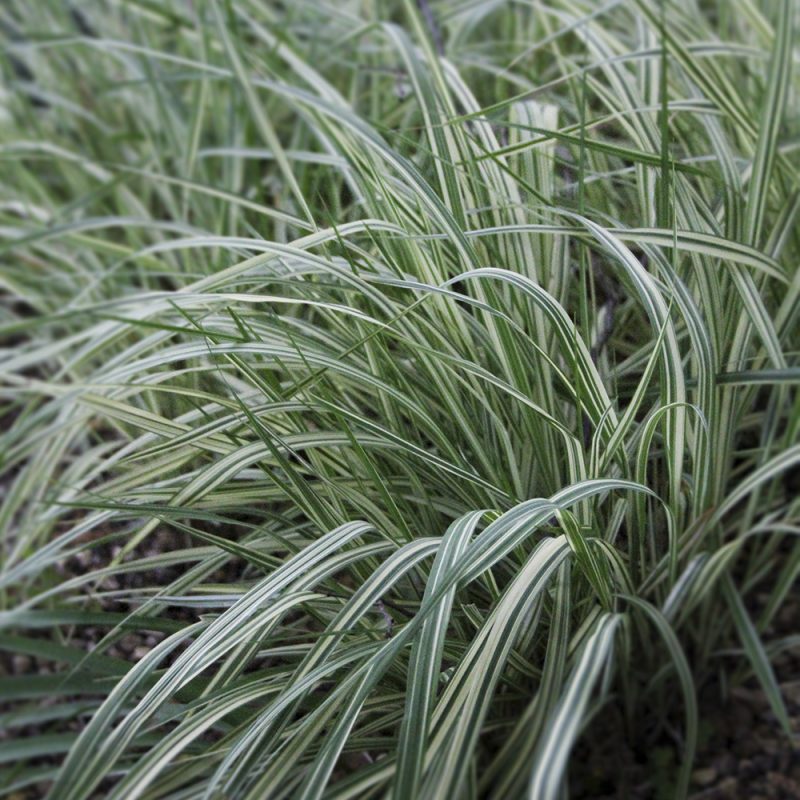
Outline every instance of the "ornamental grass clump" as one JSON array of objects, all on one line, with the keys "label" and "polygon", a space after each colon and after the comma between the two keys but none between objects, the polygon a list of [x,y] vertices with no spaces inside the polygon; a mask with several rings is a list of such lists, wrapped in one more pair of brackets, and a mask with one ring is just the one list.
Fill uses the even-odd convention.
[{"label": "ornamental grass clump", "polygon": [[0,10],[4,84],[0,105],[0,416],[1,645],[8,669],[0,681],[0,783],[9,797],[92,798],[563,798],[581,767],[570,755],[600,739],[674,748],[673,795],[686,796],[699,734],[698,690],[757,681],[786,732],[790,723],[771,663],[786,642],[767,633],[796,584],[800,563],[798,494],[800,229],[797,5],[775,2],[436,2],[150,0],[8,0]]}]

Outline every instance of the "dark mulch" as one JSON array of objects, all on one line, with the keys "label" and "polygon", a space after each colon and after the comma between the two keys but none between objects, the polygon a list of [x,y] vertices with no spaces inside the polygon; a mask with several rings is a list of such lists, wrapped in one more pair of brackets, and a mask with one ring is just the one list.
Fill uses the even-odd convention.
[{"label": "dark mulch", "polygon": [[707,722],[711,733],[700,754],[693,775],[693,800],[737,800],[742,797],[751,800],[800,800],[800,655],[787,653],[777,658],[776,669],[792,725],[793,739],[786,736],[771,710],[766,697],[759,688],[734,688],[727,704],[707,709]]},{"label": "dark mulch", "polygon": [[[775,657],[773,664],[791,722],[792,737],[786,735],[770,707],[769,700],[753,678],[727,691],[712,683],[706,686],[699,697],[699,739],[689,800],[800,800],[800,648],[786,650]],[[666,724],[657,740],[629,741],[623,733],[621,720],[613,718],[613,710],[604,711],[577,749],[571,773],[571,796],[577,800],[672,800],[675,796],[675,782],[680,762],[679,735]],[[767,642],[796,634],[800,615],[800,599],[796,590],[764,637]],[[681,721],[682,697],[675,689],[675,724]]]}]

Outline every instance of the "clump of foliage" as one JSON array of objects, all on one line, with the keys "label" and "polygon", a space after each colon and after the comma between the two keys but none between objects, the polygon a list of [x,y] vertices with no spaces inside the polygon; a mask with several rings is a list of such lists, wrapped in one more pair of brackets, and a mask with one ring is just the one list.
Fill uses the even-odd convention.
[{"label": "clump of foliage", "polygon": [[[791,0],[467,2],[143,0],[8,0],[0,9],[4,84],[0,124],[0,385],[2,498],[1,649],[50,667],[1,678],[3,786],[9,794],[50,781],[50,798],[555,798],[566,792],[572,748],[598,718],[619,718],[619,737],[673,731],[677,796],[685,795],[698,733],[697,687],[757,677],[780,721],[788,724],[764,635],[800,570],[800,510],[790,471],[798,465],[800,257],[796,9]],[[148,635],[147,643],[122,659],[120,641]]]}]

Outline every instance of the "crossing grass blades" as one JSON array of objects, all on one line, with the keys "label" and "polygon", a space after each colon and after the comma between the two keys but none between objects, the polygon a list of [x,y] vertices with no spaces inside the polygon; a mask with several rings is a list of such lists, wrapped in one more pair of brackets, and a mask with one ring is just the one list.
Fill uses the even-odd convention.
[{"label": "crossing grass blades", "polygon": [[3,796],[53,798],[561,798],[583,766],[570,757],[597,737],[674,749],[673,795],[686,796],[700,728],[697,692],[755,681],[788,734],[788,718],[770,661],[797,640],[770,637],[770,625],[795,588],[800,564],[798,493],[800,242],[797,9],[792,0],[716,2],[311,1],[8,0],[0,9],[4,87],[0,102],[0,383],[2,512],[0,728]]}]

